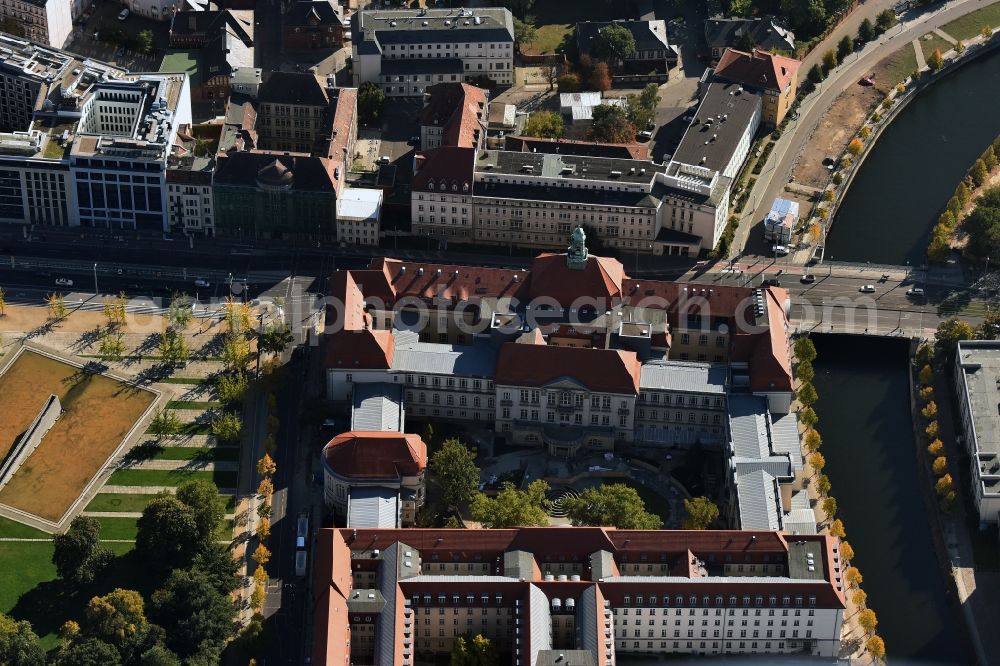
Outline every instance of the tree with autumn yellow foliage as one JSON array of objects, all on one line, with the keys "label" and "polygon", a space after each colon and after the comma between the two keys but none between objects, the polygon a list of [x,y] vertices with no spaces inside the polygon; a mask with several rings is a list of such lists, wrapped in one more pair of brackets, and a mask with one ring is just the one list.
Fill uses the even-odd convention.
[{"label": "tree with autumn yellow foliage", "polygon": [[872,635],[865,644],[872,657],[880,660],[885,658],[885,645],[883,639],[876,635]]},{"label": "tree with autumn yellow foliage", "polygon": [[271,552],[264,544],[259,544],[251,556],[254,561],[259,566],[265,566],[269,561],[271,556]]},{"label": "tree with autumn yellow foliage", "polygon": [[258,475],[262,477],[272,477],[276,471],[276,464],[272,458],[266,452],[264,457],[259,460],[256,467]]},{"label": "tree with autumn yellow foliage", "polygon": [[857,156],[863,151],[864,145],[860,138],[853,138],[847,147],[848,152],[853,156]]},{"label": "tree with autumn yellow foliage", "polygon": [[[843,523],[840,519],[834,519],[831,524],[829,530],[831,535],[842,538],[846,535],[846,532]],[[826,498],[829,499],[834,499],[832,498]]]},{"label": "tree with autumn yellow foliage", "polygon": [[846,561],[850,561],[854,559],[855,553],[851,544],[846,541],[842,541],[840,547],[840,551],[842,559]]},{"label": "tree with autumn yellow foliage", "polygon": [[825,466],[825,457],[819,451],[812,453],[809,457],[809,462],[815,473],[821,472]]},{"label": "tree with autumn yellow foliage", "polygon": [[872,633],[879,622],[873,609],[867,608],[858,613],[858,621],[866,633]]},{"label": "tree with autumn yellow foliage", "polygon": [[845,579],[849,585],[856,587],[860,585],[863,581],[863,576],[857,568],[852,566],[847,569],[845,573]]},{"label": "tree with autumn yellow foliage", "polygon": [[944,452],[944,448],[943,443],[940,439],[935,439],[928,445],[927,450],[932,456],[937,457],[941,456]]},{"label": "tree with autumn yellow foliage", "polygon": [[940,476],[944,475],[948,469],[948,464],[947,460],[945,456],[939,456],[933,461],[932,465],[932,469],[936,476]]},{"label": "tree with autumn yellow foliage", "polygon": [[857,589],[852,593],[851,597],[853,604],[859,608],[864,608],[866,604],[867,598],[867,593],[862,589]]}]

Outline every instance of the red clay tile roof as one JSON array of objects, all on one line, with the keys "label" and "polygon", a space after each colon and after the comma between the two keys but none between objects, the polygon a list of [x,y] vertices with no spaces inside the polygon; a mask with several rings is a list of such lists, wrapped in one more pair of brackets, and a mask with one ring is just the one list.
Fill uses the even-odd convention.
[{"label": "red clay tile roof", "polygon": [[394,347],[393,335],[390,330],[378,329],[348,330],[344,329],[327,336],[325,360],[325,368],[330,369],[350,370],[355,369],[389,369],[392,363]]},{"label": "red clay tile roof", "polygon": [[782,91],[791,83],[801,63],[797,60],[755,49],[750,53],[727,48],[715,69],[715,76],[753,88],[761,88]]},{"label": "red clay tile roof", "polygon": [[472,148],[449,146],[443,146],[418,154],[422,164],[414,175],[411,184],[412,191],[436,191],[460,194],[464,192],[471,196],[476,150]]},{"label": "red clay tile roof", "polygon": [[488,100],[487,91],[465,83],[447,82],[433,85],[426,89],[426,102],[420,116],[420,125],[443,127],[442,145],[471,148],[477,146],[482,129],[481,125]]},{"label": "red clay tile roof", "polygon": [[378,431],[354,431],[344,433],[334,438],[324,447],[323,454],[325,462],[339,476],[361,478],[394,479],[404,476],[415,476],[425,469],[427,464],[427,448],[419,435]]},{"label": "red clay tile roof", "polygon": [[640,364],[635,353],[630,351],[508,343],[501,346],[496,365],[495,384],[500,385],[527,386],[542,386],[569,377],[593,391],[626,394],[638,393],[640,377]]},{"label": "red clay tile roof", "polygon": [[369,296],[368,282],[378,283],[378,288],[384,293],[375,295],[381,298],[387,292],[396,299],[408,296],[423,298],[439,298],[471,301],[491,297],[519,297],[525,288],[528,271],[467,265],[406,262],[394,259],[379,258],[373,260],[369,271],[361,271],[366,274],[381,273],[384,285],[377,276],[357,278],[358,282],[363,284],[365,295]]},{"label": "red clay tile roof", "polygon": [[622,284],[625,276],[622,264],[616,259],[589,255],[585,268],[581,270],[572,269],[568,267],[565,254],[544,253],[538,256],[532,264],[529,294],[531,298],[545,297],[555,299],[562,307],[569,307],[581,297],[605,300],[605,307],[610,306],[612,300],[619,298],[622,294]]}]

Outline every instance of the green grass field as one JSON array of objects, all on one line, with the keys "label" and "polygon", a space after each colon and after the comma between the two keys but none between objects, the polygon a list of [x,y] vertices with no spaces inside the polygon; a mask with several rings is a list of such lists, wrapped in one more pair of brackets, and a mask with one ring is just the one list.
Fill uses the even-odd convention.
[{"label": "green grass field", "polygon": [[237,478],[237,472],[219,472],[195,470],[159,470],[119,469],[112,474],[107,483],[111,485],[144,486],[175,486],[189,480],[202,479],[211,481],[221,488],[232,488],[236,486]]},{"label": "green grass field", "polygon": [[917,68],[917,62],[912,44],[907,44],[880,61],[876,68],[876,85],[882,92],[887,92],[911,75]]},{"label": "green grass field", "polygon": [[173,377],[168,377],[163,379],[157,380],[160,383],[188,385],[200,385],[210,383],[210,380],[197,378]]},{"label": "green grass field", "polygon": [[[211,426],[207,423],[190,422],[188,423],[182,424],[178,432],[179,435],[204,435],[211,434]],[[151,430],[147,429],[145,434],[156,434],[151,432]]]},{"label": "green grass field", "polygon": [[996,2],[987,6],[965,15],[940,27],[943,31],[956,39],[966,40],[979,34],[985,25],[996,29],[1000,24],[1000,2]]},{"label": "green grass field", "polygon": [[9,614],[23,593],[33,588],[39,583],[55,578],[56,570],[51,561],[54,546],[51,542],[0,542],[0,571],[6,572],[0,578],[0,612]]},{"label": "green grass field", "polygon": [[919,41],[925,60],[930,57],[935,49],[939,49],[942,55],[946,53],[953,48],[952,44],[935,33],[929,33],[930,39],[925,39],[926,35],[921,37]]},{"label": "green grass field", "polygon": [[102,540],[135,540],[137,531],[137,519],[125,517],[121,518],[99,517],[94,519],[101,524],[101,536]]},{"label": "green grass field", "polygon": [[223,403],[216,401],[196,401],[172,400],[167,403],[166,408],[171,409],[204,410],[213,409],[221,407]]},{"label": "green grass field", "polygon": [[531,11],[537,31],[536,38],[531,44],[524,47],[524,52],[538,54],[553,53],[562,42],[565,36],[573,31],[576,23],[584,20],[599,21],[620,18],[618,8],[615,3],[604,0],[573,0],[569,3],[562,0],[537,0]]},{"label": "green grass field", "polygon": [[219,447],[160,447],[145,446],[133,448],[129,457],[140,460],[170,460],[183,461],[190,460],[213,461],[237,461],[239,457],[239,449],[231,446]]},{"label": "green grass field", "polygon": [[0,538],[50,538],[52,536],[45,532],[6,518],[0,516]]},{"label": "green grass field", "polygon": [[[141,512],[149,502],[157,496],[153,494],[132,494],[98,493],[87,506],[85,510],[89,512]],[[226,512],[231,512],[235,509],[236,499],[235,495],[224,495]]]},{"label": "green grass field", "polygon": [[548,24],[537,27],[536,38],[524,49],[526,53],[539,54],[548,54],[555,53],[556,49],[561,45],[566,35],[573,31],[573,25],[569,24]]}]

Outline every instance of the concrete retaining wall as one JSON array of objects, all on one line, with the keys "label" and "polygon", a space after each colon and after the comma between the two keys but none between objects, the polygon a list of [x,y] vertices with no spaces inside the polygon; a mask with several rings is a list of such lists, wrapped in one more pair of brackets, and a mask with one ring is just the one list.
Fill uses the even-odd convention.
[{"label": "concrete retaining wall", "polygon": [[19,438],[0,465],[0,489],[2,489],[19,468],[37,447],[61,414],[62,410],[58,396],[52,394],[47,399],[42,408],[29,427]]}]

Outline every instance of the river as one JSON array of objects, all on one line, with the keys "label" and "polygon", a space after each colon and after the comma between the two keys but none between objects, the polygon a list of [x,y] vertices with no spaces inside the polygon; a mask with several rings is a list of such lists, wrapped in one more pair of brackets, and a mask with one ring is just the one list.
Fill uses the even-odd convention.
[{"label": "river", "polygon": [[931,230],[958,183],[975,160],[1000,133],[1000,50],[964,65],[923,91],[885,130],[853,181],[837,214],[827,240],[826,255],[830,260],[920,265],[925,263],[925,252]]},{"label": "river", "polygon": [[817,350],[814,384],[820,397],[815,407],[820,419],[817,428],[822,435],[826,469],[847,533],[856,553],[854,563],[864,576],[863,586],[879,619],[878,633],[884,638],[891,664],[902,660],[925,663],[971,663],[961,616],[948,591],[935,551],[920,484],[909,403],[907,371],[908,341],[820,335],[813,337]]}]

